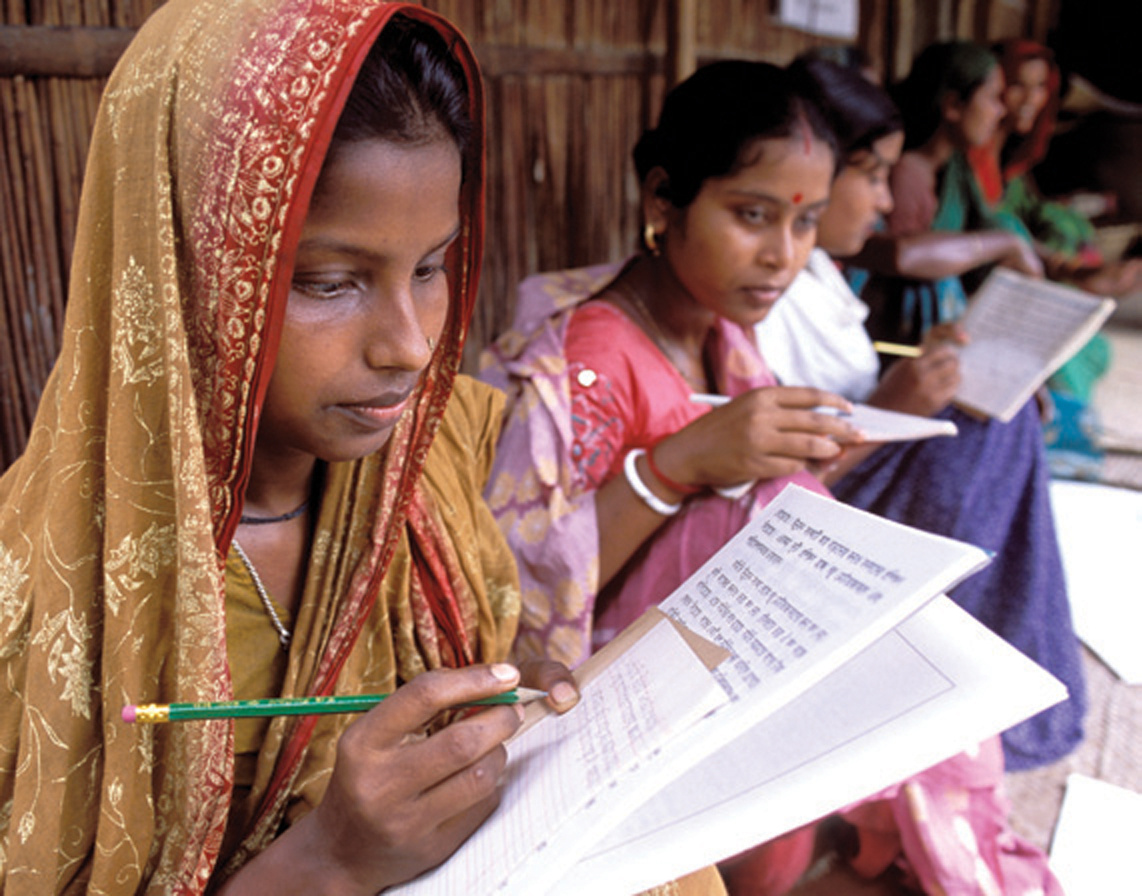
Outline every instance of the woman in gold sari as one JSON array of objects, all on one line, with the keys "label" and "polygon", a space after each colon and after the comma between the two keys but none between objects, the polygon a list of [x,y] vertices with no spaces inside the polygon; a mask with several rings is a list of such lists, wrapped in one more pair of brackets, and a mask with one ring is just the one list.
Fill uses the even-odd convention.
[{"label": "woman in gold sari", "polygon": [[[475,60],[454,28],[424,9],[359,0],[171,0],[142,29],[109,82],[95,129],[84,190],[62,356],[45,391],[26,454],[0,479],[0,887],[5,893],[88,892],[375,892],[443,861],[494,808],[505,740],[520,724],[515,707],[496,707],[444,726],[429,724],[446,708],[514,687],[521,672],[503,662],[514,636],[519,600],[514,565],[480,496],[500,413],[496,393],[456,374],[477,280],[482,238],[483,108]],[[121,721],[124,705],[390,691],[397,694],[360,718],[335,715],[146,726]],[[523,675],[562,709],[577,699],[564,671],[545,666]]]}]

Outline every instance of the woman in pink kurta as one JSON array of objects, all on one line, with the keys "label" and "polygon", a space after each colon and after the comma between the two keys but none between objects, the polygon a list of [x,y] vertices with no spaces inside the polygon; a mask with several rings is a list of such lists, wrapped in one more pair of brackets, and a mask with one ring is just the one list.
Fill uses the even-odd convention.
[{"label": "woman in pink kurta", "polygon": [[[600,589],[597,583],[599,530],[593,496],[601,484],[622,476],[628,449],[651,446],[712,409],[691,400],[692,388],[641,328],[617,307],[605,301],[587,301],[620,275],[620,264],[529,277],[519,291],[516,327],[493,347],[483,377],[518,396],[500,441],[488,494],[494,511],[507,531],[521,569],[525,621],[516,651],[565,657],[568,663],[578,663],[646,609],[666,596],[790,481],[824,492],[824,487],[808,472],[759,481],[738,497],[726,497],[708,490],[685,501],[680,512],[668,518],[617,576]],[[713,330],[707,350],[722,395],[733,396],[775,383],[749,336],[737,325],[721,319]]]},{"label": "woman in pink kurta", "polygon": [[[485,359],[484,378],[509,394],[510,411],[486,494],[521,568],[523,606],[518,654],[543,654],[575,665],[653,603],[661,601],[791,480],[823,492],[809,467],[835,457],[856,432],[840,418],[813,410],[823,404],[844,410],[849,402],[818,389],[778,387],[757,352],[751,330],[798,274],[814,244],[816,219],[827,199],[835,164],[831,132],[785,71],[769,65],[734,62],[705,67],[672,92],[659,126],[640,142],[635,157],[643,187],[644,252],[626,264],[534,277],[522,286],[513,329],[498,340]],[[682,145],[669,131],[700,114],[708,147],[722,150],[696,163],[666,159]],[[695,393],[735,399],[717,407],[692,401]],[[671,178],[666,169],[693,174]]]}]

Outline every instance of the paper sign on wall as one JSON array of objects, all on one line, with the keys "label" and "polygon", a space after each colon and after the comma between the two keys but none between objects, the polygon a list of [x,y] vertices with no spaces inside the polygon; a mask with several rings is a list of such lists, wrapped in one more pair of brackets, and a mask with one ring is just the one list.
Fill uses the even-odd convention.
[{"label": "paper sign on wall", "polygon": [[817,35],[853,41],[857,40],[859,19],[859,0],[780,0],[778,18],[782,24]]}]

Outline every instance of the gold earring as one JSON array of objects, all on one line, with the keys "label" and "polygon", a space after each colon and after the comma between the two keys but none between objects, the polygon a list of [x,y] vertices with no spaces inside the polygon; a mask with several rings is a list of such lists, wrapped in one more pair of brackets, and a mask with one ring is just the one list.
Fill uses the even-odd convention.
[{"label": "gold earring", "polygon": [[435,350],[436,344],[435,340],[430,336],[426,337],[427,345],[431,353]]},{"label": "gold earring", "polygon": [[658,235],[652,224],[648,222],[644,227],[643,236],[643,240],[645,247],[651,256],[659,256],[661,250],[658,241]]}]

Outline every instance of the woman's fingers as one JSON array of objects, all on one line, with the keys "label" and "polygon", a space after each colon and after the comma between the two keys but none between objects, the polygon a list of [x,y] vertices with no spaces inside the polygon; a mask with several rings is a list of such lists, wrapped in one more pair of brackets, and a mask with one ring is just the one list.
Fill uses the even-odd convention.
[{"label": "woman's fingers", "polygon": [[969,336],[960,323],[956,322],[947,322],[932,326],[925,335],[922,343],[925,353],[941,347],[966,345],[970,340]]},{"label": "woman's fingers", "polygon": [[339,739],[334,777],[341,787],[335,794],[353,803],[366,817],[385,810],[384,805],[414,799],[444,780],[481,761],[516,731],[523,715],[518,706],[492,706],[424,738],[423,733],[427,726],[445,711],[507,690],[519,680],[516,668],[504,665],[498,668],[485,666],[422,674],[351,725]]},{"label": "woman's fingers", "polygon": [[339,739],[333,773],[322,802],[312,814],[318,842],[331,863],[374,889],[413,876],[445,859],[497,805],[499,780],[506,762],[505,740],[519,728],[523,709],[515,704],[486,707],[425,737],[425,728],[446,710],[509,690],[520,681],[516,668],[503,664],[423,673],[351,725]]},{"label": "woman's fingers", "polygon": [[742,397],[750,397],[755,401],[781,408],[794,410],[799,409],[831,408],[839,412],[849,412],[852,408],[851,402],[837,394],[812,387],[775,386],[777,387],[765,387],[753,390]]},{"label": "woman's fingers", "polygon": [[578,686],[569,669],[562,663],[551,660],[539,659],[530,659],[520,664],[521,683],[525,687],[546,691],[548,695],[546,702],[552,708],[561,713],[566,712],[578,703],[580,696]]},{"label": "woman's fingers", "polygon": [[839,395],[811,387],[758,387],[714,408],[656,445],[655,459],[676,481],[719,489],[753,481],[794,475],[812,464],[827,462],[839,455],[843,446],[863,443],[865,435],[847,419],[853,404]]},{"label": "woman's fingers", "polygon": [[519,670],[508,663],[467,667],[462,669],[430,671],[417,676],[356,722],[353,727],[357,736],[365,738],[380,746],[398,742],[408,733],[422,730],[444,711],[506,692],[518,685],[520,678]]},{"label": "woman's fingers", "polygon": [[[852,403],[837,394],[810,387],[773,387],[755,390],[742,398],[751,402],[751,433],[766,449],[785,456],[813,458],[829,456],[834,452],[828,440],[847,442],[860,441],[861,434],[846,418],[852,410]],[[779,439],[779,443],[772,443],[772,437]]]},{"label": "woman's fingers", "polygon": [[[811,460],[821,460],[833,458],[841,452],[843,441],[846,445],[850,439],[843,435],[817,434],[794,429],[774,434],[768,441],[767,455],[775,461],[786,459],[796,462]],[[855,437],[850,441],[859,441]]]},{"label": "woman's fingers", "polygon": [[685,482],[700,482],[713,487],[721,487],[747,481],[791,475],[805,468],[807,462],[832,458],[840,451],[840,445],[862,441],[862,435],[845,417],[851,410],[851,403],[836,394],[810,387],[763,387],[741,395],[721,407],[716,407],[671,438],[659,444],[657,459],[669,461],[672,470],[687,470]]},{"label": "woman's fingers", "polygon": [[483,717],[502,713],[505,708],[498,707],[461,721],[435,734],[417,747],[422,760],[437,768],[453,768],[454,772],[436,780],[418,795],[419,809],[430,817],[441,819],[440,825],[446,825],[456,816],[477,814],[483,810],[493,808],[498,799],[498,785],[507,761],[507,753],[501,742],[492,735],[490,750],[479,747],[488,743],[489,730],[478,730],[489,721]]}]

